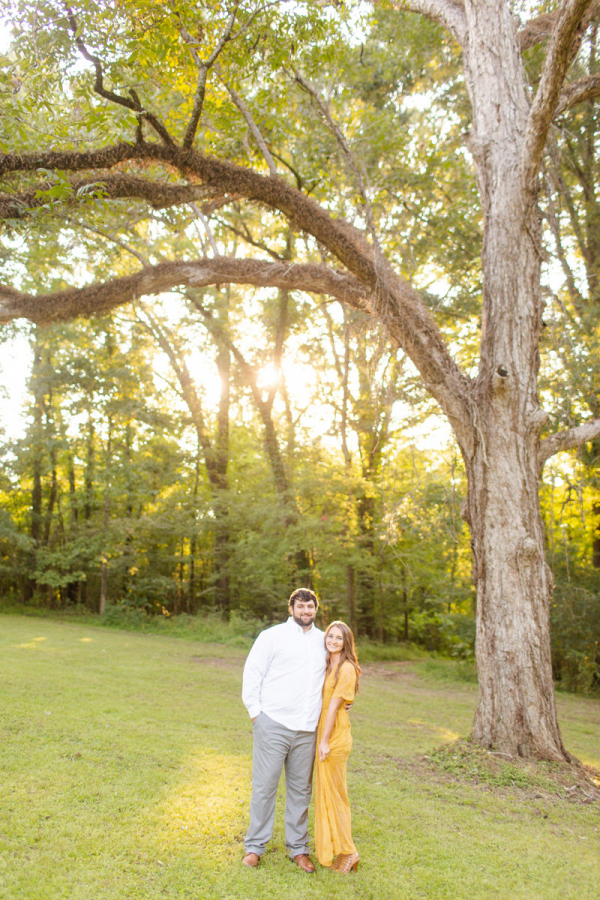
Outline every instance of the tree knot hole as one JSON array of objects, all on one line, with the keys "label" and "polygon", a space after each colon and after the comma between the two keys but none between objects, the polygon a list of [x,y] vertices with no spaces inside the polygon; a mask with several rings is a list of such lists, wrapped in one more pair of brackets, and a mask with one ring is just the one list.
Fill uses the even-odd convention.
[{"label": "tree knot hole", "polygon": [[496,393],[505,392],[508,388],[510,381],[508,368],[503,364],[499,364],[493,375],[492,383],[493,385],[493,389]]}]

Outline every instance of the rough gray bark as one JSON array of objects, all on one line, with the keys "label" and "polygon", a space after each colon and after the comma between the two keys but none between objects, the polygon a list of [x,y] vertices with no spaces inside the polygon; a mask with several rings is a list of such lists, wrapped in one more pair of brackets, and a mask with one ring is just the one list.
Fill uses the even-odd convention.
[{"label": "rough gray bark", "polygon": [[546,138],[559,99],[577,26],[590,2],[565,2],[555,24],[538,92],[530,105],[514,22],[507,4],[481,0],[465,4],[468,38],[465,47],[465,77],[472,104],[474,127],[470,142],[477,173],[485,224],[483,263],[484,283],[480,369],[476,384],[477,436],[473,449],[462,447],[469,478],[467,517],[471,529],[477,599],[477,657],[480,691],[473,731],[474,741],[524,756],[535,755],[555,759],[566,758],[556,718],[550,657],[549,602],[553,578],[545,562],[543,528],[538,501],[539,433],[545,419],[537,394],[538,346],[542,325],[542,306],[540,285],[541,229],[537,200],[537,175]]},{"label": "rough gray bark", "polygon": [[[550,656],[549,605],[552,577],[545,561],[543,528],[538,499],[538,432],[544,421],[537,393],[542,304],[540,287],[541,233],[534,179],[553,106],[545,99],[530,106],[516,32],[516,23],[507,5],[493,0],[465,3],[468,38],[464,47],[465,77],[473,112],[473,131],[469,142],[476,169],[485,225],[483,259],[483,302],[480,368],[474,389],[475,439],[472,447],[461,446],[467,469],[469,486],[466,517],[471,531],[474,580],[477,588],[476,649],[479,679],[479,698],[472,738],[487,747],[496,747],[513,754],[565,759],[555,709]],[[544,91],[558,97],[548,70]]]}]

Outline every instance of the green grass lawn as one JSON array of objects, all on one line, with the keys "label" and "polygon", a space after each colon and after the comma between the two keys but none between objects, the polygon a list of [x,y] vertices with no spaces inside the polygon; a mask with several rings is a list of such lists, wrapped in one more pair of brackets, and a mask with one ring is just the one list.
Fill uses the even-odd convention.
[{"label": "green grass lawn", "polygon": [[[600,803],[590,801],[551,767],[499,762],[491,771],[483,758],[451,742],[468,734],[476,700],[476,686],[458,679],[454,664],[426,660],[369,663],[352,713],[354,745],[348,768],[355,838],[362,860],[357,873],[344,878],[319,868],[313,877],[303,874],[287,860],[279,802],[274,839],[258,870],[244,870],[240,863],[250,795],[251,728],[240,698],[244,649],[156,635],[123,632],[50,619],[0,615],[0,898],[14,900],[159,900],[175,898],[231,900],[325,898],[523,900],[600,900]],[[560,694],[558,699],[564,743],[583,762],[600,769],[600,701]]]}]

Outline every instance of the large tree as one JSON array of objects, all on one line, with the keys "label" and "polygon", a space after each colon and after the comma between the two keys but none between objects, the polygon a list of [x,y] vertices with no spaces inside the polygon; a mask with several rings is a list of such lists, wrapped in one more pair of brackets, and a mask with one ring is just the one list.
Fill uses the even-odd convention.
[{"label": "large tree", "polygon": [[[15,230],[32,216],[51,222],[99,196],[103,209],[137,200],[157,210],[201,202],[205,214],[218,206],[251,204],[292,225],[312,251],[282,262],[254,239],[252,254],[229,259],[213,239],[202,259],[177,258],[96,283],[44,293],[19,290],[7,283],[0,288],[0,318],[45,322],[102,312],[141,296],[181,287],[232,283],[327,295],[369,312],[384,324],[389,340],[403,349],[450,423],[465,462],[469,486],[464,515],[470,527],[477,598],[477,656],[480,690],[472,737],[484,746],[557,760],[568,758],[558,729],[551,675],[548,608],[553,579],[546,563],[537,488],[544,463],[552,454],[598,437],[600,419],[541,438],[547,417],[538,399],[539,338],[542,330],[541,219],[538,204],[539,174],[553,119],[571,106],[600,93],[599,76],[569,82],[569,74],[586,29],[599,10],[594,0],[563,0],[524,24],[510,0],[403,0],[396,5],[407,34],[418,34],[411,12],[436,22],[435,53],[443,46],[446,62],[460,50],[466,94],[462,122],[479,197],[482,224],[480,342],[477,372],[462,370],[431,310],[430,298],[407,280],[378,232],[381,185],[366,177],[370,137],[377,129],[375,113],[360,138],[361,154],[353,153],[352,127],[336,118],[342,100],[355,109],[368,104],[378,111],[377,90],[340,98],[334,89],[335,61],[332,56],[313,66],[302,50],[330,30],[338,12],[312,4],[287,10],[238,2],[205,15],[195,4],[182,2],[174,10],[154,2],[124,2],[114,8],[98,4],[68,9],[47,2],[21,14],[24,31],[34,35],[38,52],[11,75],[17,138],[26,132],[23,115],[36,115],[35,94],[54,86],[57,126],[51,148],[11,147],[0,159],[0,173],[9,187],[0,208]],[[529,82],[522,53],[533,47],[543,56],[539,80]],[[326,163],[338,152],[349,176],[339,191]],[[81,60],[91,66],[96,102],[82,89]],[[64,61],[79,52],[80,64],[64,75]],[[230,126],[233,113],[243,124],[243,141]],[[323,121],[320,138],[312,120],[310,135],[302,116]],[[315,161],[311,179],[297,159]],[[18,112],[22,79],[27,80],[27,96]],[[249,86],[245,74],[262,80]],[[400,134],[389,133],[392,148]],[[424,54],[424,40],[414,53]]]}]

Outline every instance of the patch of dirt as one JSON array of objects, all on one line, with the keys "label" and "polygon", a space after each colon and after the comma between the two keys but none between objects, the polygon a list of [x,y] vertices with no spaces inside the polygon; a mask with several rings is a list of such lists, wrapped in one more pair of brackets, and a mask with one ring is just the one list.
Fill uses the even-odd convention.
[{"label": "patch of dirt", "polygon": [[523,759],[485,750],[465,741],[442,745],[428,755],[423,755],[411,760],[398,760],[398,766],[420,778],[442,783],[461,783],[474,784],[482,789],[496,792],[517,794],[521,800],[541,799],[553,802],[571,802],[579,804],[598,804],[597,810],[600,814],[600,772],[577,762],[573,764]]},{"label": "patch of dirt", "polygon": [[412,668],[415,662],[409,661],[402,661],[398,662],[390,661],[384,661],[380,662],[361,663],[361,668],[362,676],[368,677],[374,676],[390,680],[393,679],[398,679],[416,681],[418,677]]},{"label": "patch of dirt", "polygon": [[240,671],[243,667],[242,661],[238,659],[195,655],[190,657],[192,663],[203,664],[219,668],[234,670]]}]

